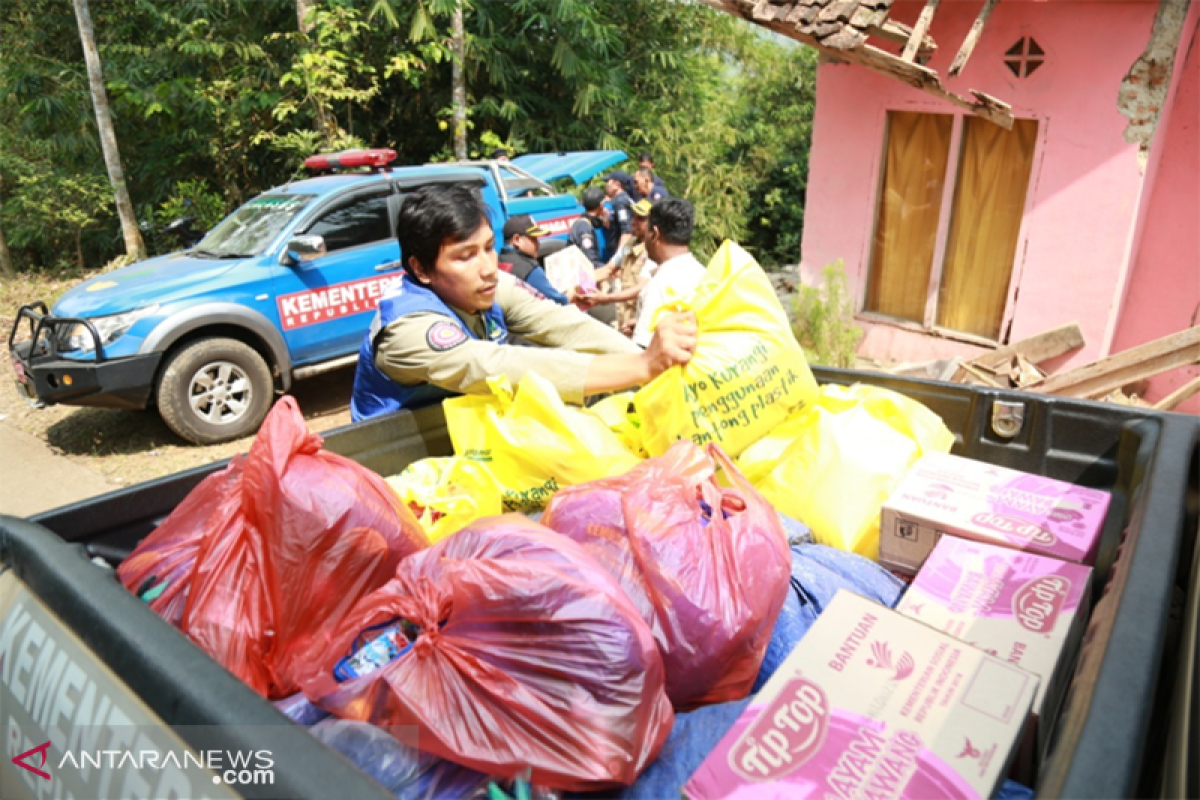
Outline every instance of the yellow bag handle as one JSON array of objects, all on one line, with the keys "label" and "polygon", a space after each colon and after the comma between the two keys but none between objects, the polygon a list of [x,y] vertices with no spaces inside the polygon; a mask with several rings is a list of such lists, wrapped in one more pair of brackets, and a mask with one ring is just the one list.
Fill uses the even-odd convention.
[{"label": "yellow bag handle", "polygon": [[659,321],[664,314],[671,313],[677,313],[694,310],[691,298],[686,298],[673,287],[669,286],[666,289],[666,300],[656,309],[652,313],[649,327],[651,332],[655,331]]}]

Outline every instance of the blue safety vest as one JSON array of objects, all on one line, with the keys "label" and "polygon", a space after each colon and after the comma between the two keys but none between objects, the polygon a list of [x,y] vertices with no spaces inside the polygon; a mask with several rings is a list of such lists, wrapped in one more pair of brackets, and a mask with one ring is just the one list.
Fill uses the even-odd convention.
[{"label": "blue safety vest", "polygon": [[[463,330],[470,338],[479,339],[468,326],[433,291],[410,280],[407,275],[380,299],[376,315],[361,345],[350,404],[352,422],[407,408],[416,408],[432,404],[455,393],[429,383],[410,385],[398,384],[375,365],[375,348],[380,334],[392,323],[406,315],[422,312],[432,312],[443,316]],[[504,316],[498,304],[483,312],[490,340],[500,344],[508,343],[508,332]]]}]

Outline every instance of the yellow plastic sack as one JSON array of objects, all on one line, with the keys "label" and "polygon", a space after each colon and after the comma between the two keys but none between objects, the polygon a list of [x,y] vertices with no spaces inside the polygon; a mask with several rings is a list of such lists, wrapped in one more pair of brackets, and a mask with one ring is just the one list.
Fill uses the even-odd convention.
[{"label": "yellow plastic sack", "polygon": [[600,417],[584,409],[564,404],[551,383],[535,373],[527,373],[514,394],[506,377],[489,380],[492,396],[476,395],[447,399],[443,405],[455,454],[486,466],[500,487],[504,511],[527,511],[541,509],[559,488],[624,473],[640,461]]},{"label": "yellow plastic sack", "polygon": [[955,438],[938,416],[918,402],[884,388],[859,384],[849,387],[822,385],[816,404],[793,415],[781,426],[743,452],[737,463],[747,478],[780,511],[811,526],[816,541],[877,559],[880,509],[885,500],[916,459],[928,452],[949,452]]},{"label": "yellow plastic sack", "polygon": [[387,484],[416,515],[431,544],[449,536],[477,519],[502,514],[500,487],[485,466],[460,457],[436,457],[419,460],[410,465],[399,474],[386,479]]},{"label": "yellow plastic sack", "polygon": [[812,403],[817,393],[816,382],[767,275],[744,249],[727,240],[711,260],[704,278],[690,304],[677,304],[672,310],[694,309],[700,331],[694,356],[687,365],[668,370],[636,393],[634,403],[640,416],[646,452],[653,457],[663,454],[674,441],[688,437],[701,446],[714,441],[733,457],[784,422],[794,412]]},{"label": "yellow plastic sack", "polygon": [[614,432],[629,451],[641,458],[648,457],[643,445],[640,417],[633,406],[634,392],[624,392],[609,396],[584,409],[589,413],[599,418]]}]

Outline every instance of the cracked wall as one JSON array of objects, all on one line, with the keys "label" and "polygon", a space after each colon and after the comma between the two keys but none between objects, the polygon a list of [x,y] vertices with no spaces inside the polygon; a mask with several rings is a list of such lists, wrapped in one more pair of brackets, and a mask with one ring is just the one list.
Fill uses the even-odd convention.
[{"label": "cracked wall", "polygon": [[1191,0],[1160,0],[1159,5],[1145,50],[1133,64],[1121,83],[1117,103],[1119,112],[1129,120],[1124,133],[1125,142],[1138,145],[1139,165],[1144,171],[1149,150],[1161,112],[1169,93],[1175,57]]}]

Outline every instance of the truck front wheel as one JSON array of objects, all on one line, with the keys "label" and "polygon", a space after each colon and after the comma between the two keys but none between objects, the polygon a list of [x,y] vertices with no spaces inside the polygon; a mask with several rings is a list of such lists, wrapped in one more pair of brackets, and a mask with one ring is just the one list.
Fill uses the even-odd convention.
[{"label": "truck front wheel", "polygon": [[159,379],[157,389],[157,405],[160,414],[170,429],[189,442],[204,445],[226,442],[255,433],[269,410],[275,392],[270,369],[259,353],[240,341],[224,338],[207,338],[192,342],[171,355]]}]

